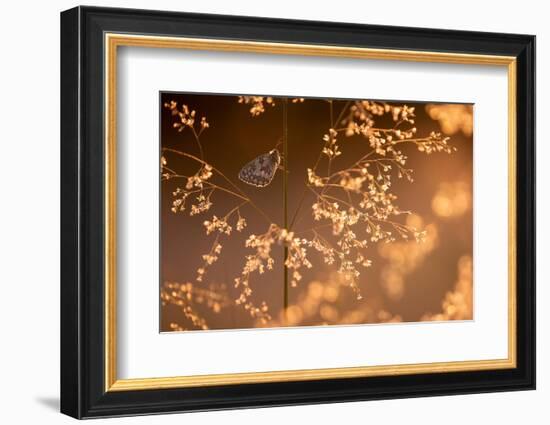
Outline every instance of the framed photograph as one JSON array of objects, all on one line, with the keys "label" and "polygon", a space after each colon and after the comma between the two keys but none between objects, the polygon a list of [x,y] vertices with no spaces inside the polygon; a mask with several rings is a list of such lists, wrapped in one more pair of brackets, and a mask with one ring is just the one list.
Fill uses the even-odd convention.
[{"label": "framed photograph", "polygon": [[61,189],[62,193],[61,364],[61,412],[79,418],[535,389],[535,36],[86,7],[78,7],[61,13]]}]

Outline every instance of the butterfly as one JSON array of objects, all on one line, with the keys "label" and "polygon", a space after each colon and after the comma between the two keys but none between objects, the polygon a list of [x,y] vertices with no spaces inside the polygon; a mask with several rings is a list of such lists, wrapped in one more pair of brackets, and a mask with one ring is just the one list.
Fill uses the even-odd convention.
[{"label": "butterfly", "polygon": [[276,148],[255,158],[242,167],[238,175],[240,180],[250,185],[258,187],[264,187],[270,184],[274,177],[276,172],[280,165],[281,161],[281,157],[279,152]]}]

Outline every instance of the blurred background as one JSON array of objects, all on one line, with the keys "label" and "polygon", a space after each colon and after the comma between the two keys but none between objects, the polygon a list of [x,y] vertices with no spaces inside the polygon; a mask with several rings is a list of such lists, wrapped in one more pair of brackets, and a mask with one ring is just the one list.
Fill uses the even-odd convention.
[{"label": "blurred background", "polygon": [[[256,306],[265,301],[272,319],[265,324],[235,303],[242,289],[234,287],[234,279],[240,276],[247,255],[253,253],[244,244],[249,235],[266,233],[268,224],[264,216],[248,204],[239,209],[248,226],[240,232],[235,230],[236,214],[229,222],[233,227],[231,234],[206,234],[203,223],[214,216],[223,217],[241,202],[229,192],[213,191],[209,210],[190,216],[191,201],[185,210],[172,212],[179,188],[185,187],[186,179],[170,178],[161,181],[161,263],[160,289],[161,309],[161,332],[203,329],[229,329],[268,326],[301,326],[442,320],[472,320],[472,228],[473,105],[433,104],[394,100],[386,102],[393,107],[414,107],[416,137],[426,137],[434,131],[450,137],[449,143],[457,149],[450,154],[420,152],[414,144],[403,144],[402,151],[408,157],[406,167],[413,170],[413,182],[396,178],[392,180],[391,193],[397,196],[396,206],[413,213],[396,217],[396,221],[425,231],[424,242],[399,239],[390,243],[370,243],[364,252],[373,265],[362,269],[357,282],[363,297],[359,300],[334,265],[325,264],[319,253],[309,247],[308,257],[314,267],[300,270],[302,277],[297,286],[289,288],[289,307],[283,317],[284,281],[283,246],[275,243],[272,248],[273,270],[251,275],[252,300]],[[284,223],[283,198],[283,171],[277,171],[271,185],[261,188],[251,186],[237,179],[239,171],[247,162],[277,147],[282,153],[283,111],[281,98],[263,99],[262,104],[235,96],[180,93],[161,93],[161,154],[167,166],[181,176],[191,176],[201,167],[197,161],[170,151],[172,149],[200,157],[220,171],[241,192],[251,199],[276,224]],[[327,99],[309,99],[288,101],[288,154],[286,158],[288,171],[288,216],[296,216],[294,230],[299,234],[319,224],[313,220],[311,205],[316,201],[313,192],[304,190],[308,169],[315,164],[324,145],[323,137],[331,126],[330,108]],[[371,149],[362,135],[338,136],[341,155],[333,161],[334,169],[345,168]],[[200,129],[200,119],[205,116],[208,126],[200,135],[201,150],[190,128],[173,127],[180,121],[165,104],[188,105],[189,111],[196,110],[195,128]],[[211,253],[214,241],[222,245],[217,261],[207,267],[202,281],[197,281],[197,271],[205,266],[204,255]],[[374,117],[375,127],[392,128],[392,113]],[[350,104],[347,100],[333,99],[333,115],[347,110]],[[209,181],[228,187],[226,179],[214,173]],[[329,226],[322,233],[330,241],[333,237]]]}]

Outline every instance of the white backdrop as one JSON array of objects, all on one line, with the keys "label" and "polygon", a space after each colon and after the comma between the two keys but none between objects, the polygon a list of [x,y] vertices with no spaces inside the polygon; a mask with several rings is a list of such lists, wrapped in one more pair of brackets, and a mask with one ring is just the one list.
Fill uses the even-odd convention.
[{"label": "white backdrop", "polygon": [[[507,122],[507,68],[503,66],[409,63],[404,68],[402,62],[312,57],[302,58],[283,56],[124,47],[118,55],[118,112],[117,147],[118,169],[118,228],[117,330],[118,334],[117,371],[119,378],[135,378],[348,367],[470,360],[490,360],[508,358],[508,278],[507,267],[508,214],[495,215],[494,211],[508,211],[506,184],[495,189],[494,181],[507,181],[508,155],[507,127],[493,124]],[[158,99],[158,91],[179,91],[221,93],[267,93],[275,95],[408,99],[474,104],[474,226],[474,320],[465,321],[349,326],[327,326],[315,328],[228,330],[221,332],[159,333],[158,279],[159,271]],[[219,361],[219,347],[223,347],[224,362]],[[357,81],[377,81],[375,85],[357,83]],[[217,78],[219,69],[224,69],[224,79]],[[487,172],[486,163],[491,163],[491,173]],[[258,355],[257,347],[262,347],[262,355]]]},{"label": "white backdrop", "polygon": [[[57,0],[49,2],[12,2],[3,9],[0,28],[3,52],[0,85],[0,150],[0,185],[3,207],[0,211],[0,288],[0,328],[2,337],[0,355],[0,421],[7,424],[30,423],[70,423],[70,419],[57,413],[59,384],[59,51],[59,11],[74,6],[74,2]],[[550,236],[548,220],[538,222],[539,255],[538,274],[538,390],[534,392],[492,394],[268,409],[120,419],[108,422],[133,424],[152,423],[229,424],[300,422],[334,423],[346,417],[355,422],[417,423],[430,424],[461,424],[470,421],[509,424],[531,420],[535,423],[544,423],[550,416],[544,404],[550,397],[550,368],[546,362],[550,357],[550,315],[545,308],[550,292],[544,283],[550,278],[550,271],[542,241]],[[104,1],[97,0],[96,5],[146,8],[336,21],[493,31],[535,33],[538,37],[538,118],[542,124],[550,109],[542,96],[549,93],[549,82],[543,77],[550,74],[550,29],[547,25],[543,2],[526,0],[522,2],[484,2],[464,0],[452,6],[436,1],[413,2],[402,0],[387,2],[370,2],[351,0],[345,3],[328,1],[302,2],[279,0],[275,2],[206,0],[191,3],[164,0]],[[543,197],[543,182],[550,179],[549,167],[539,166],[538,217],[547,217],[550,212],[548,199]],[[548,144],[538,143],[538,158],[550,156]],[[540,140],[546,136],[540,131]]]}]

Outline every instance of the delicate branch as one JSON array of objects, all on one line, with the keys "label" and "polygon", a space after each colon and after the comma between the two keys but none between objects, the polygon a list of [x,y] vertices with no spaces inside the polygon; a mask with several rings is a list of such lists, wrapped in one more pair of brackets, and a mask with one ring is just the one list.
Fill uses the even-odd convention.
[{"label": "delicate branch", "polygon": [[[233,230],[242,231],[247,222],[241,215],[241,208],[249,203],[269,224],[264,234],[249,234],[244,247],[253,251],[245,256],[245,262],[239,276],[234,281],[240,293],[235,303],[244,307],[255,320],[265,324],[271,320],[268,306],[264,301],[257,305],[253,301],[252,275],[262,274],[273,269],[275,261],[271,254],[275,245],[283,247],[284,255],[283,266],[289,271],[290,285],[296,287],[301,280],[303,270],[313,267],[307,252],[311,248],[320,254],[325,264],[334,264],[342,281],[354,291],[357,299],[361,299],[359,280],[363,268],[370,267],[372,263],[367,254],[369,246],[377,242],[392,243],[398,238],[422,240],[425,234],[422,230],[399,222],[395,217],[410,213],[399,208],[396,203],[397,197],[390,190],[396,177],[412,181],[412,170],[406,167],[408,156],[400,149],[407,144],[426,154],[441,152],[450,153],[455,150],[440,133],[432,132],[425,137],[420,137],[415,126],[414,107],[374,101],[347,101],[335,118],[335,100],[328,100],[329,124],[324,135],[317,160],[307,171],[307,177],[301,198],[291,220],[287,222],[286,205],[283,223],[276,223],[241,189],[221,171],[206,161],[200,136],[209,125],[202,117],[200,131],[195,128],[195,112],[184,105],[179,109],[174,101],[165,105],[180,120],[173,125],[179,131],[189,127],[199,148],[199,157],[185,151],[164,147],[161,162],[162,180],[186,179],[186,186],[173,192],[174,198],[173,211],[184,211],[187,198],[196,195],[196,202],[191,205],[190,215],[201,214],[210,209],[215,191],[227,193],[239,201],[221,218],[215,216],[203,222],[207,235],[217,233],[209,251],[202,256],[203,264],[197,271],[197,282],[203,281],[207,268],[217,262],[222,251],[221,235],[229,236]],[[169,167],[165,155],[171,152],[191,160],[200,165],[194,175],[186,176]],[[345,148],[347,139],[354,137],[363,141],[364,150],[350,166],[345,167],[337,159]],[[240,96],[237,101],[250,106],[250,114],[255,117],[265,112],[267,106],[275,107],[274,98],[257,96]],[[308,193],[312,193],[311,213],[316,225],[298,232],[293,231]],[[285,175],[283,189],[286,194],[287,158],[284,154]],[[319,171],[322,161],[326,161],[326,174]],[[224,183],[210,181],[214,176],[219,176]],[[187,317],[191,319],[197,315],[190,309]],[[377,121],[390,122],[387,126],[377,125]],[[303,99],[293,99],[291,103],[301,103]],[[287,110],[286,98],[282,106]]]}]

